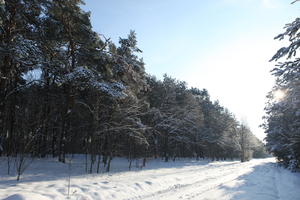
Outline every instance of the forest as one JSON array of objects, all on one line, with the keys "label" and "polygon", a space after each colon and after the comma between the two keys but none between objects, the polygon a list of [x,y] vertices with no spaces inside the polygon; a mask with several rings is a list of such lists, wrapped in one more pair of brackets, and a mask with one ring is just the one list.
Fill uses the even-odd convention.
[{"label": "forest", "polygon": [[[257,139],[245,122],[241,122],[226,108],[217,101],[212,100],[207,89],[189,88],[187,83],[165,74],[162,80],[145,72],[145,64],[139,53],[143,52],[138,47],[136,32],[129,31],[128,37],[119,39],[119,44],[113,43],[109,37],[93,31],[89,12],[84,12],[81,6],[84,2],[80,0],[5,0],[0,2],[0,154],[10,160],[15,159],[22,164],[25,159],[41,158],[49,156],[57,158],[61,162],[66,162],[66,155],[75,154],[86,154],[86,171],[93,174],[93,166],[103,164],[109,172],[111,160],[115,157],[126,157],[130,161],[139,158],[146,160],[150,158],[160,158],[167,161],[183,157],[208,158],[214,160],[239,159],[243,162],[253,157],[258,158],[267,156],[264,143]],[[299,147],[298,121],[299,112],[290,112],[293,108],[290,103],[270,103],[267,109],[270,114],[267,118],[268,148],[279,158],[299,166]],[[285,63],[273,72],[279,77],[278,87],[293,91],[287,101],[299,99],[298,85],[292,80],[297,80],[298,69],[290,66],[298,66],[299,60]],[[290,48],[280,50],[274,60],[288,53],[291,57],[299,45],[297,32],[300,25],[299,19],[287,28],[287,32],[279,37],[290,36],[293,41]],[[279,135],[275,132],[286,128],[291,131]],[[283,142],[281,146],[274,147],[274,142]],[[291,138],[298,143],[287,143]],[[286,120],[295,122],[285,125]],[[296,106],[300,101],[294,101]]]}]

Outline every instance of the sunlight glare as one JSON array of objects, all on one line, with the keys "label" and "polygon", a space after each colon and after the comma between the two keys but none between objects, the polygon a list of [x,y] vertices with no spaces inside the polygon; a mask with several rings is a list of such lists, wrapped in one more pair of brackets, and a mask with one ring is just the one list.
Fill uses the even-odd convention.
[{"label": "sunlight glare", "polygon": [[278,101],[282,100],[285,96],[285,92],[282,90],[276,90],[273,94],[275,100]]}]

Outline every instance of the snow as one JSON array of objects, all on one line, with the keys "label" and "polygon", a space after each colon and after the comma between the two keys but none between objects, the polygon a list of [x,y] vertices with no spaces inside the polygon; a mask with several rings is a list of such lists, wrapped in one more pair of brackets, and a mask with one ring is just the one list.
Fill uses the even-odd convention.
[{"label": "snow", "polygon": [[[76,156],[72,161],[72,165],[59,163],[52,159],[39,159],[34,161],[25,172],[25,174],[21,177],[21,181],[17,182],[15,176],[5,174],[7,170],[5,158],[0,158],[0,199],[11,200],[26,200],[37,199],[41,200],[60,199],[68,199],[68,183],[69,172],[71,175],[70,184],[69,199],[80,200],[90,200],[94,199],[101,200],[135,200],[144,199],[177,200],[179,199],[202,200],[300,200],[300,174],[291,172],[278,166],[275,162],[275,158],[262,159],[258,159],[243,163],[236,161],[220,161],[210,162],[206,160],[198,161],[186,159],[173,162],[166,163],[160,160],[149,160],[145,168],[140,168],[142,161],[138,160],[133,171],[128,171],[128,161],[125,159],[117,158],[112,161],[112,173],[92,174],[88,175],[84,173],[84,157],[80,156]],[[72,170],[68,170],[70,165]]]}]

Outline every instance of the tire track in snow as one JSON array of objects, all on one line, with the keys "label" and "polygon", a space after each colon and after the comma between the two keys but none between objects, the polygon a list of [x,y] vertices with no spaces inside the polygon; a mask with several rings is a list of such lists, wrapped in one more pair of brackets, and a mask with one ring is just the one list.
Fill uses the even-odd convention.
[{"label": "tire track in snow", "polygon": [[[198,199],[200,195],[201,196],[210,191],[214,190],[222,185],[230,182],[237,179],[240,175],[244,174],[245,169],[241,169],[237,171],[235,170],[238,168],[230,168],[229,170],[225,170],[230,172],[222,175],[222,177],[218,176],[221,174],[216,174],[214,178],[210,178],[199,181],[193,184],[190,184],[191,187],[185,188],[184,191],[178,191],[178,193],[182,193],[180,195],[175,193],[171,194],[167,194],[163,197],[159,197],[159,199],[163,199],[164,198],[168,199],[171,196],[176,196],[172,199],[177,199],[192,200],[196,198]],[[174,191],[169,191],[172,192]]]},{"label": "tire track in snow", "polygon": [[[278,194],[277,183],[275,178],[276,172],[272,169],[273,165],[268,164],[264,166],[256,166],[256,169],[250,173],[245,175],[248,178],[243,177],[244,184],[242,184],[242,190],[238,187],[240,191],[247,191],[244,197],[239,196],[240,193],[236,191],[227,191],[223,196],[222,194],[222,199],[242,199],[269,200],[281,200]],[[207,199],[207,193],[213,190],[218,190],[222,189],[223,185],[230,184],[232,181],[237,182],[236,178],[232,179],[220,184],[213,188],[196,193],[192,195],[187,195],[192,198],[184,198],[185,200],[202,199]],[[241,176],[245,173],[241,170]],[[228,196],[228,198],[224,198],[224,196]],[[251,193],[253,194],[248,194]]]},{"label": "tire track in snow", "polygon": [[[185,190],[189,190],[189,188],[194,189],[192,188],[197,188],[197,194],[207,191],[211,190],[225,183],[225,182],[229,182],[235,179],[239,176],[244,173],[245,170],[243,169],[238,170],[238,175],[237,170],[241,165],[245,165],[245,163],[232,163],[231,165],[225,166],[225,168],[229,168],[224,170],[224,165],[211,165],[204,168],[208,169],[196,169],[191,172],[186,170],[183,173],[189,172],[185,175],[185,179],[189,179],[189,176],[195,178],[195,176],[199,177],[203,174],[205,178],[198,179],[194,182],[183,184],[176,184],[169,187],[165,189],[145,195],[141,195],[125,199],[123,200],[130,200],[153,199],[161,199],[165,197],[168,199],[171,196],[177,195],[178,192],[182,193],[184,189]],[[187,199],[185,198],[191,199],[189,196],[183,197],[185,195],[179,195],[178,199],[182,198]],[[220,171],[222,171],[221,175],[223,179],[219,180]],[[227,177],[226,181],[224,182],[224,177]],[[200,174],[192,173],[196,171]],[[213,174],[208,176],[204,174]],[[210,183],[209,186],[205,184]],[[173,173],[169,175],[175,175]],[[201,189],[201,192],[198,190]]]}]

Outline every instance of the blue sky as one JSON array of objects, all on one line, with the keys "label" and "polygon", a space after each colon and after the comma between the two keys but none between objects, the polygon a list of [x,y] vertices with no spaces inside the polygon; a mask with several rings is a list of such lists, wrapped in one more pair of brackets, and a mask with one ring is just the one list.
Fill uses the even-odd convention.
[{"label": "blue sky", "polygon": [[265,136],[262,129],[258,128],[261,123],[266,94],[272,87],[274,81],[269,72],[275,64],[267,62],[280,46],[285,44],[273,40],[274,36],[282,32],[284,25],[295,19],[300,10],[300,4],[291,5],[289,0],[153,0],[87,0],[84,9],[92,12],[91,18],[94,30],[117,42],[119,37],[126,37],[130,30],[136,30],[139,48],[143,50],[142,56],[146,64],[147,72],[160,78],[166,73],[180,80],[186,81],[189,86],[208,89],[213,99],[218,99],[220,103],[231,110],[239,119],[246,120],[253,132],[262,140]]}]

